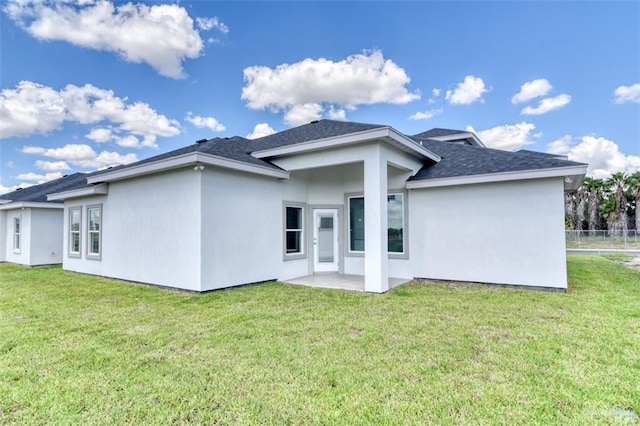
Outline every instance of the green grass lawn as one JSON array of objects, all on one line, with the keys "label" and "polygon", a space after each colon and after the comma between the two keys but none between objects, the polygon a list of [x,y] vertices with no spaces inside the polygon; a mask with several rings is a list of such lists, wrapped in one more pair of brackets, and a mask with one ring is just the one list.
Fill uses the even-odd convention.
[{"label": "green grass lawn", "polygon": [[0,424],[551,424],[640,424],[640,407],[640,274],[601,257],[574,256],[569,258],[570,289],[566,294],[455,284],[411,284],[381,295],[301,287],[272,283],[196,295],[64,272],[59,267],[31,268],[0,263]]}]

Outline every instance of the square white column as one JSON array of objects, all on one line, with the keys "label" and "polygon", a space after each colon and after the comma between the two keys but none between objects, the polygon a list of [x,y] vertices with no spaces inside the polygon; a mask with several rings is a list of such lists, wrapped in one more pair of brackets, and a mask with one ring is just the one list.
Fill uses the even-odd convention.
[{"label": "square white column", "polygon": [[386,292],[389,287],[388,283],[387,228],[387,163],[380,146],[381,145],[371,146],[372,150],[371,155],[367,156],[364,163],[364,193],[365,215],[365,246],[364,265],[365,291],[379,293]]}]

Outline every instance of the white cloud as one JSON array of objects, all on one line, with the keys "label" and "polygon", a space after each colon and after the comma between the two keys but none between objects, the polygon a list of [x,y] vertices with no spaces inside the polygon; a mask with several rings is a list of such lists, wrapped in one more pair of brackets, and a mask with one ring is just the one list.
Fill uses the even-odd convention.
[{"label": "white cloud", "polygon": [[247,139],[255,139],[266,136],[276,133],[276,130],[270,127],[268,123],[259,123],[254,127],[253,131],[246,136]]},{"label": "white cloud", "polygon": [[92,140],[97,143],[104,143],[109,141],[113,139],[113,133],[111,128],[95,127],[89,133],[85,135],[86,138]]},{"label": "white cloud", "polygon": [[36,168],[45,172],[59,172],[69,170],[71,169],[65,161],[61,161],[53,162],[49,161],[37,160],[35,163]]},{"label": "white cloud", "polygon": [[446,90],[445,99],[451,104],[467,105],[478,101],[483,102],[482,95],[489,91],[481,78],[470,75],[465,77],[464,82],[458,83],[455,90]]},{"label": "white cloud", "polygon": [[15,89],[3,89],[0,93],[0,139],[14,136],[23,137],[36,133],[46,134],[60,128],[66,116],[66,107],[65,102],[59,92],[51,88],[27,81],[21,81]]},{"label": "white cloud", "polygon": [[60,172],[56,172],[46,173],[45,175],[33,173],[34,172],[28,172],[30,173],[25,173],[15,176],[15,179],[31,182],[36,182],[34,183],[40,184],[63,177],[63,174]]},{"label": "white cloud", "polygon": [[640,83],[636,83],[630,86],[620,86],[614,91],[615,97],[615,103],[624,103],[629,102],[640,103]]},{"label": "white cloud", "polygon": [[331,106],[328,112],[328,115],[329,119],[342,121],[346,120],[346,113],[345,109],[340,108],[336,108],[333,106]]},{"label": "white cloud", "polygon": [[132,135],[129,135],[125,136],[115,136],[114,139],[115,143],[119,146],[125,148],[138,148],[141,146],[138,138]]},{"label": "white cloud", "polygon": [[285,113],[284,119],[286,123],[292,126],[296,126],[308,123],[315,120],[319,120],[322,116],[323,108],[319,103],[307,103],[306,104],[294,105],[289,109]]},{"label": "white cloud", "polygon": [[256,66],[245,68],[243,72],[245,83],[242,92],[242,98],[250,109],[269,109],[274,112],[285,112],[285,122],[290,124],[303,123],[320,118],[325,111],[332,106],[338,109],[353,109],[359,105],[366,105],[382,103],[404,104],[420,98],[420,94],[416,92],[409,92],[405,86],[411,81],[405,70],[389,59],[385,59],[381,51],[373,51],[350,56],[344,60],[336,62],[322,58],[316,60],[308,58],[294,64],[283,64],[276,67]]},{"label": "white cloud", "polygon": [[566,94],[562,94],[552,98],[548,98],[542,99],[537,107],[528,106],[522,109],[521,114],[526,115],[539,115],[544,114],[551,111],[559,109],[570,103],[571,100],[571,96]]},{"label": "white cloud", "polygon": [[603,137],[587,136],[583,136],[577,145],[569,134],[562,138],[552,142],[547,147],[547,152],[567,155],[569,160],[585,163],[589,163],[587,174],[596,178],[606,179],[616,172],[622,172],[630,174],[640,170],[640,156],[623,154],[616,143]]},{"label": "white cloud", "polygon": [[566,135],[552,142],[547,145],[547,152],[552,154],[561,155],[567,155],[570,150],[573,139],[570,135]]},{"label": "white cloud", "polygon": [[433,117],[438,114],[442,113],[442,109],[431,109],[433,110],[429,110],[422,112],[417,112],[409,117],[409,119],[414,120],[418,120],[429,119]]},{"label": "white cloud", "polygon": [[185,120],[191,123],[195,126],[201,128],[207,128],[214,132],[221,132],[226,130],[226,127],[216,119],[212,117],[195,116],[190,112],[188,112]]},{"label": "white cloud", "polygon": [[520,91],[512,97],[511,102],[514,104],[526,102],[531,100],[545,95],[550,92],[553,87],[548,80],[544,79],[537,79],[532,81],[524,83],[521,87]]},{"label": "white cloud", "polygon": [[33,185],[33,184],[22,182],[18,185],[10,186],[11,187],[4,186],[2,181],[2,177],[0,177],[0,195],[7,193],[12,192],[19,188],[26,188]]},{"label": "white cloud", "polygon": [[20,151],[25,154],[38,155],[64,161],[73,165],[85,168],[94,168],[99,169],[126,164],[129,164],[138,160],[137,156],[131,153],[124,155],[117,152],[102,151],[98,154],[89,146],[85,144],[69,144],[58,148],[46,148],[34,146],[26,146]]},{"label": "white cloud", "polygon": [[[186,9],[176,4],[167,4],[149,5],[130,2],[116,5],[106,0],[94,1],[10,0],[4,7],[5,13],[28,33],[38,39],[63,41],[93,50],[115,52],[128,62],[138,63],[145,62],[162,75],[173,78],[185,77],[182,65],[183,60],[199,57],[203,48],[203,41]],[[216,18],[202,18],[198,24],[201,28],[211,29],[216,28],[225,34],[229,29]]]},{"label": "white cloud", "polygon": [[83,124],[110,122],[114,126],[107,127],[99,126],[91,130],[85,137],[100,143],[133,135],[143,138],[135,147],[157,147],[156,140],[158,136],[165,137],[177,135],[181,132],[178,122],[158,113],[147,104],[141,102],[127,103],[127,98],[119,98],[110,90],[101,89],[90,84],[81,87],[70,84],[58,91],[49,87],[29,81],[22,81],[13,89],[3,89],[0,93],[0,139],[11,137],[25,137],[36,133],[47,134],[62,127],[65,122],[75,122]]},{"label": "white cloud", "polygon": [[531,134],[535,127],[532,123],[522,122],[518,124],[497,126],[489,129],[476,132],[471,126],[467,126],[467,131],[475,132],[480,139],[487,147],[505,150],[514,150],[526,145],[533,144],[533,138],[538,137],[540,134]]},{"label": "white cloud", "polygon": [[224,34],[228,34],[229,29],[224,23],[220,21],[218,17],[211,17],[213,18],[207,17],[205,18],[199,17],[196,18],[196,23],[199,28],[204,31],[208,31],[212,29],[217,29]]},{"label": "white cloud", "polygon": [[441,89],[439,88],[434,88],[432,91],[432,96],[435,97],[439,97],[441,93]]}]

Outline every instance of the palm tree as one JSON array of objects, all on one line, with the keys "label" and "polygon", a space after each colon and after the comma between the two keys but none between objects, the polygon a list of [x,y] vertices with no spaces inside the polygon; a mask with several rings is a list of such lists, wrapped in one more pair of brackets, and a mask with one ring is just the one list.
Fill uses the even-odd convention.
[{"label": "palm tree", "polygon": [[564,196],[565,208],[565,225],[566,229],[571,230],[576,230],[580,229],[577,217],[576,205],[577,195],[578,191],[573,191],[571,192],[565,192]]},{"label": "palm tree", "polygon": [[602,229],[602,221],[600,213],[600,207],[602,200],[603,181],[602,180],[589,177],[585,177],[583,181],[582,187],[584,195],[583,199],[586,206],[586,217],[587,225],[586,227],[593,235],[594,231]]},{"label": "palm tree", "polygon": [[640,171],[634,173],[627,178],[629,186],[629,194],[630,192],[632,206],[631,207],[634,212],[635,220],[635,226],[636,232],[640,232]]},{"label": "palm tree", "polygon": [[628,218],[627,211],[628,207],[627,194],[627,177],[623,172],[618,172],[613,174],[610,178],[605,181],[605,186],[607,190],[607,197],[601,207],[602,216],[606,219],[608,230],[615,235],[621,234],[626,232],[628,228]]}]

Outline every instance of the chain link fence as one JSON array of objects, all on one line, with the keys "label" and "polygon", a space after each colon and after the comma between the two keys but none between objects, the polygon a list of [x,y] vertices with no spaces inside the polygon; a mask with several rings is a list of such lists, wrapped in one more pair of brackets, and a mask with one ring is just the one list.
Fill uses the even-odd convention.
[{"label": "chain link fence", "polygon": [[566,247],[569,249],[608,249],[631,250],[640,250],[640,231],[634,229],[623,231],[610,231],[606,230],[588,231],[584,230],[578,231],[565,231],[566,235]]}]

